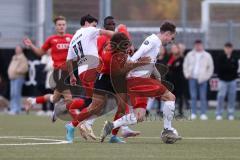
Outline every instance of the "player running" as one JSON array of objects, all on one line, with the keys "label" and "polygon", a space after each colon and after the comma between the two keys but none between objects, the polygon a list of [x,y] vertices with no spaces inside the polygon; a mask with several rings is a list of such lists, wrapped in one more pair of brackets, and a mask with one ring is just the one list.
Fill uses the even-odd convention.
[{"label": "player running", "polygon": [[124,125],[136,124],[138,122],[142,122],[144,119],[146,111],[147,101],[148,97],[160,97],[162,101],[163,105],[164,125],[164,129],[162,133],[162,137],[165,136],[168,138],[172,138],[175,141],[182,138],[178,135],[176,130],[172,126],[172,120],[174,115],[175,105],[175,97],[162,83],[161,85],[160,74],[155,74],[155,79],[151,79],[150,77],[154,70],[156,71],[155,64],[157,56],[162,45],[166,45],[170,43],[174,40],[176,33],[175,28],[176,28],[174,24],[170,22],[165,22],[161,25],[159,34],[153,34],[145,39],[145,40],[138,50],[131,58],[131,62],[136,62],[140,58],[144,56],[150,56],[152,64],[144,65],[129,72],[127,79],[128,92],[130,95],[132,104],[134,107],[134,113],[128,114],[117,120],[113,122],[106,121],[100,138],[101,142],[103,142],[106,136],[111,133],[111,130],[120,127]]},{"label": "player running", "polygon": [[73,61],[78,61],[78,74],[81,81],[81,84],[85,91],[86,95],[86,99],[84,103],[78,101],[74,101],[69,105],[66,106],[73,119],[73,121],[65,126],[67,131],[66,138],[69,142],[73,142],[74,136],[74,132],[75,128],[79,125],[82,135],[86,140],[88,135],[89,136],[94,139],[96,139],[91,127],[95,119],[95,115],[92,115],[92,117],[88,117],[87,121],[79,124],[79,122],[76,118],[78,114],[77,109],[83,110],[91,103],[91,99],[93,92],[93,87],[95,80],[97,76],[97,68],[99,65],[100,59],[98,54],[97,41],[98,36],[103,35],[110,37],[115,33],[112,31],[96,28],[98,20],[90,15],[86,15],[81,18],[81,28],[76,31],[70,44],[68,52],[67,61],[70,77],[70,82],[72,85],[76,85],[76,78],[73,72],[73,64],[72,66]]},{"label": "player running", "polygon": [[67,70],[66,61],[66,60],[69,44],[72,38],[72,35],[67,33],[66,32],[67,25],[66,18],[62,16],[57,16],[53,21],[55,25],[55,28],[56,34],[53,35],[47,38],[47,39],[41,48],[36,47],[29,38],[25,38],[23,41],[26,46],[31,48],[36,55],[41,56],[47,53],[48,50],[51,50],[51,55],[53,62],[54,71],[53,74],[54,80],[56,84],[53,94],[48,94],[34,98],[28,98],[27,100],[30,105],[30,107],[25,109],[29,110],[32,105],[37,104],[42,104],[48,101],[52,103],[58,102],[60,100],[61,96],[63,96],[66,103],[70,103],[72,99],[72,96],[70,91],[69,86],[65,85],[64,81],[68,74]]}]

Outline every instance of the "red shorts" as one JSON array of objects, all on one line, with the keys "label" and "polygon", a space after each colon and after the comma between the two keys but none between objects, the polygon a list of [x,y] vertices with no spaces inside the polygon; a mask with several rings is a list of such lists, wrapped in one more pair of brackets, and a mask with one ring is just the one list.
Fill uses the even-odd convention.
[{"label": "red shorts", "polygon": [[130,95],[131,102],[134,108],[146,108],[148,99],[148,97],[161,97],[161,95],[163,95],[167,89],[166,87],[157,80],[149,78],[133,77],[134,78],[129,78],[127,81],[128,94]]},{"label": "red shorts", "polygon": [[93,93],[94,83],[96,79],[97,75],[97,71],[95,67],[94,69],[90,69],[86,71],[81,73],[79,76],[79,78],[84,89],[87,97],[90,98],[92,97]]}]

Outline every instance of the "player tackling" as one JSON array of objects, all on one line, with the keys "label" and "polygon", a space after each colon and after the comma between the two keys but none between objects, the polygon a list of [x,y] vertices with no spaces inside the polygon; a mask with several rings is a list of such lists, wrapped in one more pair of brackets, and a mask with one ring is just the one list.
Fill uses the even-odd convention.
[{"label": "player tackling", "polygon": [[[106,136],[110,134],[111,130],[125,125],[135,124],[143,121],[145,116],[147,103],[147,97],[160,97],[162,102],[163,102],[164,128],[161,135],[163,139],[170,139],[173,143],[182,138],[178,134],[176,130],[172,126],[172,120],[174,116],[175,104],[175,96],[161,83],[160,76],[156,76],[156,69],[155,67],[156,59],[162,45],[166,45],[170,43],[174,40],[176,33],[176,28],[174,24],[170,22],[165,22],[161,25],[159,34],[153,34],[146,38],[145,40],[136,53],[130,58],[132,62],[136,62],[139,58],[144,57],[151,57],[151,63],[134,69],[130,71],[127,77],[127,82],[128,94],[130,94],[132,104],[134,108],[134,113],[128,114],[117,120],[113,122],[106,121],[100,138],[101,142],[103,142]],[[155,73],[155,79],[149,78],[154,71]]]},{"label": "player tackling", "polygon": [[[92,131],[91,126],[93,123],[95,118],[95,114],[88,118],[87,123],[79,123],[76,119],[77,114],[76,109],[85,109],[85,106],[88,106],[91,101],[93,89],[94,82],[97,76],[97,68],[99,65],[100,60],[98,52],[97,44],[97,40],[98,36],[103,35],[110,37],[115,33],[109,30],[102,29],[96,28],[98,20],[90,15],[86,15],[81,18],[81,29],[77,30],[72,39],[68,50],[67,61],[68,69],[70,76],[70,83],[75,86],[77,80],[74,74],[73,69],[73,61],[78,61],[78,72],[79,78],[84,89],[86,94],[86,98],[84,104],[78,104],[79,100],[75,100],[69,105],[66,106],[73,119],[73,121],[65,126],[67,131],[66,138],[69,142],[73,142],[74,136],[74,129],[80,124],[80,130],[85,132],[89,132],[91,138],[95,139],[95,136]],[[86,139],[87,139],[87,135],[81,135]]]}]

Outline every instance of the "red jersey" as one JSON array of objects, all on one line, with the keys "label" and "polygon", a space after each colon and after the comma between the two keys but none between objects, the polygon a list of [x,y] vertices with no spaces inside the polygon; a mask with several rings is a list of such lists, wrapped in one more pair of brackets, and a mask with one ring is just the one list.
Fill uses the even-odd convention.
[{"label": "red jersey", "polygon": [[98,53],[99,57],[103,57],[102,56],[103,51],[107,44],[110,40],[110,37],[103,35],[102,35],[98,37],[97,41]]},{"label": "red jersey", "polygon": [[[99,37],[97,42],[98,46],[98,53],[101,59],[101,68],[100,72],[106,74],[110,74],[110,67],[114,68],[118,65],[112,63],[117,63],[121,62],[119,60],[123,61],[122,60],[122,58],[125,59],[120,55],[116,55],[115,58],[117,59],[112,60],[112,54],[110,50],[111,45],[108,45],[108,43],[110,40],[110,38],[106,36],[103,35]],[[118,32],[122,32],[123,33],[130,39],[130,35],[128,31],[127,32],[127,27],[124,25],[119,25]],[[111,62],[113,66],[110,65]],[[105,48],[105,47],[109,47],[110,48]]]},{"label": "red jersey", "polygon": [[62,36],[58,35],[53,35],[49,37],[48,38],[43,45],[42,48],[45,52],[50,49],[51,49],[51,55],[53,62],[53,67],[56,69],[66,69],[66,60],[68,52],[69,44],[73,36],[74,35],[68,34],[66,34]]},{"label": "red jersey", "polygon": [[124,65],[126,62],[128,56],[124,53],[119,53],[111,54],[113,53],[109,50],[104,50],[106,51],[103,51],[101,59],[102,59],[102,64],[101,68],[100,73],[109,74],[114,72],[118,72],[119,70],[120,69],[124,67]]},{"label": "red jersey", "polygon": [[[98,54],[101,62],[99,66],[100,72],[102,73],[109,74],[109,65],[111,58],[111,54],[110,52],[106,52],[106,50],[104,50],[110,40],[110,37],[104,35],[100,35],[102,36],[99,36],[97,40]],[[103,55],[104,53],[104,57]]]},{"label": "red jersey", "polygon": [[101,68],[100,72],[106,74],[110,74],[110,63],[112,59],[112,55],[111,51],[104,51],[102,52],[101,61]]}]

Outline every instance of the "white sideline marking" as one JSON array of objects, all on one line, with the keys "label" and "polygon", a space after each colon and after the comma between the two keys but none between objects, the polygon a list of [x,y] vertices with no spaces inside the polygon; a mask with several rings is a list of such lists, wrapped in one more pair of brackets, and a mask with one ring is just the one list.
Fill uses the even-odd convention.
[{"label": "white sideline marking", "polygon": [[54,144],[67,144],[68,142],[69,141],[62,140],[52,139],[40,138],[28,136],[1,136],[0,139],[18,139],[27,140],[42,141],[50,141],[50,142],[30,143],[17,143],[1,144],[0,142],[0,146],[21,146],[36,145]]},{"label": "white sideline marking", "polygon": [[[1,144],[0,142],[0,146],[29,146],[38,145],[55,144],[68,144],[69,142],[64,140],[52,139],[47,139],[50,138],[61,138],[61,136],[39,136],[39,138],[35,136],[0,136],[0,139],[19,139],[26,140],[43,141],[49,141],[51,142],[29,143],[17,143]],[[183,137],[183,141],[184,139],[191,140],[240,140],[240,137]],[[132,139],[160,139],[160,137],[132,137],[134,138],[129,138]],[[76,139],[78,139],[77,137]],[[47,138],[44,138],[45,137]]]}]

